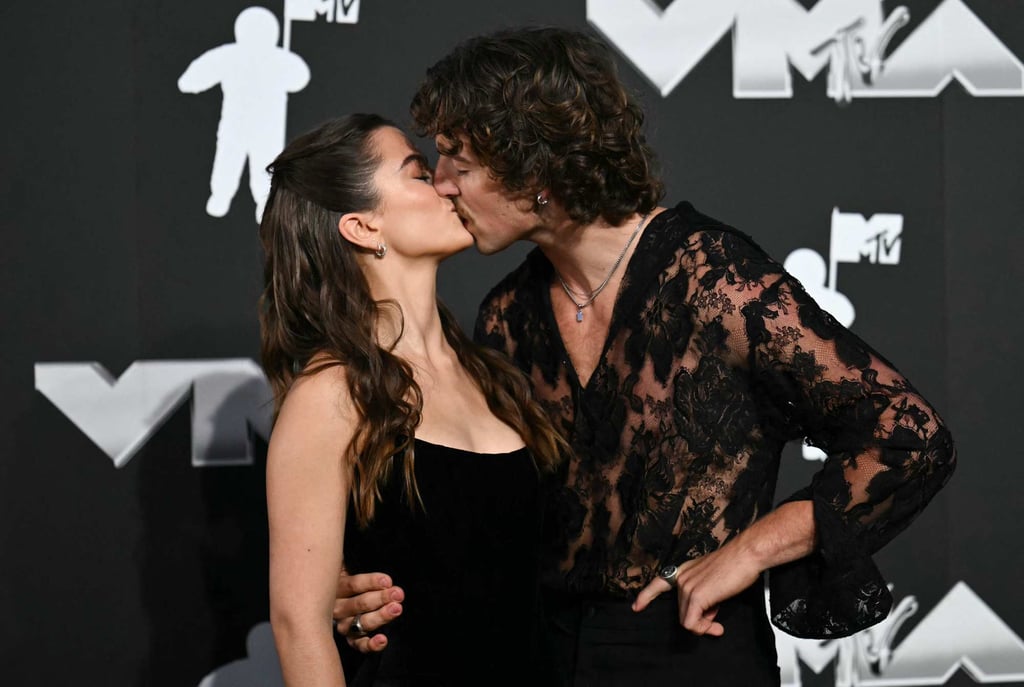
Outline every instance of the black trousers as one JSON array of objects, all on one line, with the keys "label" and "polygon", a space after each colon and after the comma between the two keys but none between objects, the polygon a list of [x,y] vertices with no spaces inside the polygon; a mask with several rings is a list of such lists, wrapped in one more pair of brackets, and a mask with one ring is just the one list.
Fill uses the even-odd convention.
[{"label": "black trousers", "polygon": [[662,594],[642,613],[633,613],[628,600],[583,598],[549,594],[544,601],[552,665],[560,687],[604,687],[653,685],[659,687],[777,687],[780,683],[774,638],[765,610],[763,585],[759,582],[740,595],[723,603],[717,617],[726,630],[722,637],[695,636],[679,624],[677,602],[675,593]]}]

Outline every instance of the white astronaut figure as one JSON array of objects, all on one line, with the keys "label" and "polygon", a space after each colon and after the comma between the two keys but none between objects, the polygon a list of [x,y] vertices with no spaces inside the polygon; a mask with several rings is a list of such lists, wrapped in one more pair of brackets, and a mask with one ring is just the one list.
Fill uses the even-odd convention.
[{"label": "white astronaut figure", "polygon": [[[855,319],[855,309],[849,298],[828,284],[826,261],[820,254],[811,249],[799,248],[790,253],[784,263],[785,270],[797,278],[811,297],[818,303],[820,307],[829,313],[845,327],[850,327]],[[808,460],[824,460],[827,456],[823,451],[805,443],[802,447],[802,456]]]},{"label": "white astronaut figure", "polygon": [[310,69],[301,57],[277,46],[280,28],[277,18],[266,8],[248,7],[239,14],[234,25],[235,43],[221,45],[205,52],[193,61],[178,80],[179,90],[184,93],[199,93],[220,84],[224,96],[217,134],[217,145],[210,180],[211,194],[206,206],[207,214],[222,218],[228,211],[239,184],[243,168],[248,157],[250,190],[256,205],[256,220],[260,221],[271,181],[265,169],[285,145],[288,94],[304,89],[310,78]]}]

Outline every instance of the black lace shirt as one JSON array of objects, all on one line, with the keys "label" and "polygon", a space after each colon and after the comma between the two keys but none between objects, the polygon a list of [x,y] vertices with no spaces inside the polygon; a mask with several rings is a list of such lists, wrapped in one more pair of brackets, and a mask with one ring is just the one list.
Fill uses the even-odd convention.
[{"label": "black lace shirt", "polygon": [[889,362],[816,305],[797,281],[747,236],[682,204],[655,217],[644,231],[624,273],[603,353],[586,387],[581,387],[558,332],[549,298],[554,268],[538,249],[491,291],[480,309],[475,338],[508,354],[532,380],[535,393],[568,437],[576,453],[549,483],[545,585],[560,591],[629,597],[649,582],[661,564],[678,563],[715,550],[772,508],[781,452],[786,442],[803,436],[830,455],[811,483],[788,500],[812,500],[818,543],[813,555],[769,571],[772,622],[797,636],[833,637],[852,633],[884,618],[892,602],[888,589],[869,556],[910,523],[948,479],[956,461],[952,440],[936,411]]}]

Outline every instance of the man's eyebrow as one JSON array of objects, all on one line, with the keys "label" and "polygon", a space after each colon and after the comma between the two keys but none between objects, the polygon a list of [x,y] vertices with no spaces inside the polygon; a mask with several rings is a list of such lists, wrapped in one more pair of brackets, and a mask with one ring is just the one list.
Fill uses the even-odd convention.
[{"label": "man's eyebrow", "polygon": [[[465,149],[465,144],[455,149],[455,146],[444,145],[442,142],[436,141],[435,146],[437,151],[440,155],[461,163],[471,165],[475,164],[474,161],[466,157],[463,153]],[[453,150],[455,152],[447,152]]]},{"label": "man's eyebrow", "polygon": [[425,156],[419,153],[414,153],[409,155],[404,159],[399,168],[399,171],[403,169],[408,165],[412,163],[417,163],[422,167],[426,169],[430,169],[429,163]]}]

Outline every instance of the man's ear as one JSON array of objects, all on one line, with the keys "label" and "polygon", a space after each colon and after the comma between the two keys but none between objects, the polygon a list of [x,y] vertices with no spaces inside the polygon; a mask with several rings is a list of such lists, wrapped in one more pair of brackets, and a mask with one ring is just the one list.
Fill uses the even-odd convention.
[{"label": "man's ear", "polygon": [[343,238],[356,246],[369,251],[376,251],[383,240],[380,230],[373,225],[371,213],[354,212],[342,215],[338,223],[338,229]]}]

